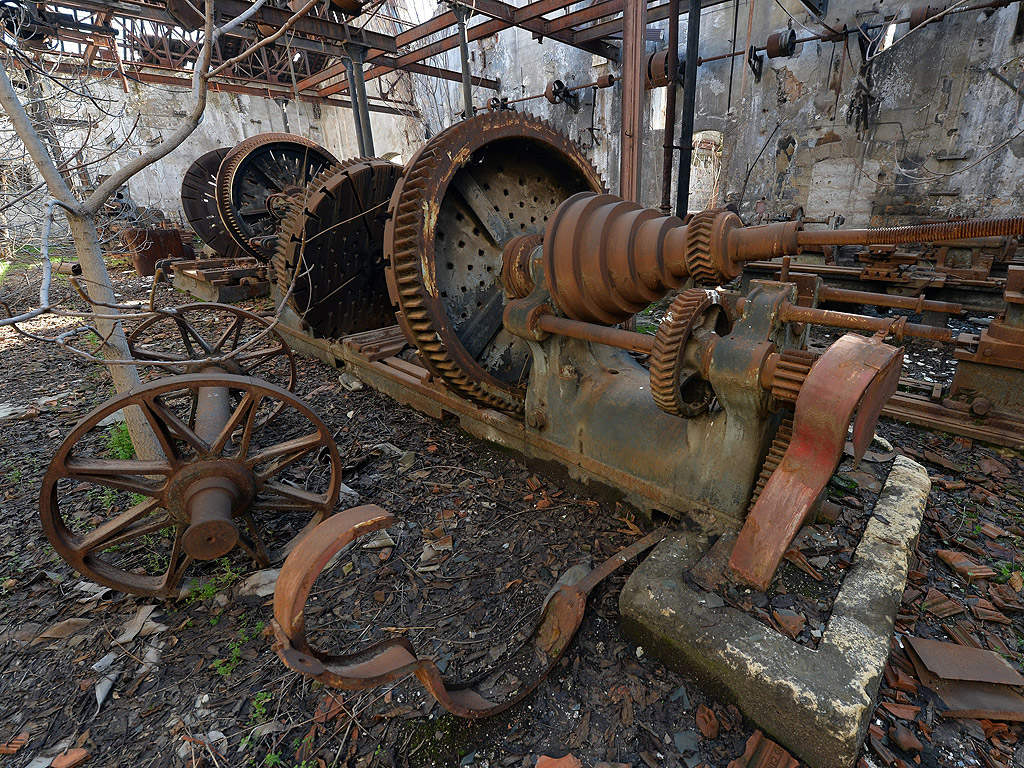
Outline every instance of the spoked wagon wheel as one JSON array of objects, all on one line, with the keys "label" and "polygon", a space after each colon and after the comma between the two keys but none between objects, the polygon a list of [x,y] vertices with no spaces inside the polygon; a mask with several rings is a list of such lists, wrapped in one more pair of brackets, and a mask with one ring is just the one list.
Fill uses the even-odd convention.
[{"label": "spoked wagon wheel", "polygon": [[[44,479],[40,500],[41,525],[55,550],[82,575],[100,584],[132,594],[165,597],[177,596],[180,582],[194,562],[222,557],[238,546],[260,567],[268,567],[275,558],[272,554],[311,522],[316,524],[333,512],[340,491],[341,460],[329,429],[302,401],[284,389],[254,379],[211,371],[152,381],[108,401],[83,418],[57,450]],[[155,435],[161,455],[145,460],[134,457],[128,441],[113,439],[119,428],[111,428],[128,408],[138,408]],[[271,412],[278,414],[272,420],[262,416]]]},{"label": "spoked wagon wheel", "polygon": [[178,375],[196,373],[211,365],[217,365],[233,375],[255,376],[293,392],[296,381],[296,364],[290,348],[282,334],[275,328],[270,328],[270,321],[251,312],[231,305],[215,303],[194,303],[171,308],[139,325],[127,338],[131,354],[137,360],[158,363],[152,369],[165,374]]}]

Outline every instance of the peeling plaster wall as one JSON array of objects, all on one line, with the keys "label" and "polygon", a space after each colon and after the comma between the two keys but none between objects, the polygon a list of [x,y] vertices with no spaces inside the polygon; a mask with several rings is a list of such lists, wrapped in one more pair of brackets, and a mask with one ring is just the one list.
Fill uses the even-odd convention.
[{"label": "peeling plaster wall", "polygon": [[[158,208],[173,218],[183,219],[180,198],[181,183],[187,169],[196,158],[209,150],[233,145],[246,138],[265,132],[286,132],[306,136],[326,148],[340,160],[359,155],[351,110],[345,107],[269,99],[253,96],[211,91],[202,123],[180,147],[133,178],[128,185],[131,196],[138,204]],[[108,173],[140,150],[173,132],[191,106],[191,92],[183,88],[129,83],[129,92],[125,93],[118,82],[92,81],[93,94],[104,101],[104,108],[113,111],[122,107],[130,122],[137,113],[140,117],[135,148],[115,155],[109,162],[94,168],[91,173]],[[380,156],[392,151],[407,158],[410,144],[418,145],[418,121],[399,115],[371,113],[376,153]],[[85,135],[68,133],[65,147],[80,146],[85,140]],[[105,154],[107,147],[93,137],[94,156]],[[92,117],[101,120],[97,111]]]},{"label": "peeling plaster wall", "polygon": [[[744,100],[733,99],[732,111],[721,94],[721,82],[728,77],[729,62],[713,62],[699,69],[697,128],[724,124],[726,161],[723,202],[737,202],[748,221],[758,200],[764,197],[769,216],[785,215],[799,204],[810,218],[825,218],[834,212],[845,216],[847,226],[888,224],[951,216],[1009,216],[1019,214],[1024,191],[1024,139],[1018,138],[986,157],[994,149],[1024,128],[1020,97],[988,71],[992,68],[1014,83],[1020,80],[1024,45],[1012,38],[1020,7],[1019,3],[993,12],[970,12],[947,17],[920,30],[875,57],[866,71],[857,37],[851,36],[844,56],[844,45],[814,41],[799,45],[795,57],[766,60],[762,80],[755,83],[749,72]],[[701,55],[710,56],[729,50],[731,12],[704,15]],[[772,31],[784,29],[791,20],[775,4],[761,4],[765,11],[756,15],[752,40],[761,45]],[[827,21],[836,28],[877,21],[878,15],[853,11],[866,5],[834,2]],[[885,3],[886,12],[907,11],[910,5]],[[809,14],[796,14],[798,21],[818,30]],[[907,33],[908,23],[892,31],[896,41]],[[743,48],[746,32],[742,29],[737,48]],[[867,98],[857,82],[869,84]]]}]

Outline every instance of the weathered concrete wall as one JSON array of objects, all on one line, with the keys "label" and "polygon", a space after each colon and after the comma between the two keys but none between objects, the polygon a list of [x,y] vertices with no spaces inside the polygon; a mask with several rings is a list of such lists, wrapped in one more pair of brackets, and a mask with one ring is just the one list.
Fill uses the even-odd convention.
[{"label": "weathered concrete wall", "polygon": [[[800,44],[794,58],[766,60],[762,79],[757,83],[742,57],[704,64],[699,70],[695,131],[714,130],[724,134],[724,164],[717,202],[736,202],[749,219],[757,202],[764,197],[768,216],[784,215],[800,204],[808,217],[823,218],[836,211],[846,217],[848,225],[876,224],[954,215],[1011,215],[1018,212],[1024,188],[1024,135],[983,160],[983,156],[1018,132],[1019,97],[987,70],[992,67],[1013,82],[1019,79],[1024,45],[1012,38],[1019,6],[994,11],[957,14],[924,28],[876,56],[868,69],[861,71],[863,59],[856,35],[846,45],[816,42]],[[539,45],[527,31],[509,30],[470,44],[473,72],[502,80],[500,95],[510,98],[541,93],[552,78],[571,83],[586,82],[605,71],[620,73],[620,66],[549,40]],[[577,113],[539,99],[518,107],[551,120],[587,148],[612,191],[618,190],[620,88],[598,92],[593,124],[598,142],[590,138],[591,110],[586,105]],[[661,196],[661,154],[665,93],[663,88],[646,94],[641,202],[657,206]],[[748,4],[740,3],[737,41],[732,40],[734,4],[726,3],[703,11],[700,56],[709,57],[745,47]],[[415,78],[416,101],[433,133],[457,119],[462,109],[460,85]],[[755,9],[751,41],[762,47],[770,34],[794,24],[776,3],[760,3]],[[827,21],[834,27],[868,25],[882,18],[867,3],[835,2]],[[796,13],[794,4],[798,36],[822,30],[808,13]],[[432,3],[421,0],[411,8],[420,22],[435,12]],[[457,49],[432,62],[459,70]],[[695,187],[690,210],[701,208],[707,200]],[[904,3],[883,3],[885,12],[908,11]],[[495,93],[475,89],[478,107]],[[667,40],[666,22],[649,25]],[[892,31],[895,41],[908,32],[907,23]],[[680,24],[680,41],[686,42],[686,15]],[[649,42],[649,51],[665,45]]]},{"label": "weathered concrete wall", "polygon": [[[268,132],[287,132],[306,136],[325,147],[340,160],[359,155],[351,112],[348,108],[219,92],[211,92],[202,123],[184,143],[165,158],[134,177],[128,185],[131,196],[138,204],[158,208],[172,217],[181,217],[180,188],[184,173],[195,159],[211,149],[233,145],[245,138]],[[119,84],[106,81],[93,81],[92,86],[107,111],[123,110],[130,122],[137,113],[140,117],[134,152],[169,135],[191,107],[191,93],[187,89],[129,83],[129,93],[124,93]],[[393,152],[408,156],[408,146],[420,144],[418,121],[401,115],[370,113],[377,155]],[[92,168],[91,173],[105,173],[125,162],[126,152],[119,152],[106,163]],[[72,134],[68,138],[68,146],[76,146],[84,137]],[[100,142],[93,155],[98,156],[109,150]],[[98,110],[92,117],[102,123]]]},{"label": "weathered concrete wall", "polygon": [[[757,201],[764,197],[769,215],[783,215],[800,204],[808,217],[824,218],[835,212],[846,216],[847,225],[883,224],[934,217],[982,215],[1002,216],[1018,214],[1024,189],[1024,138],[1013,138],[1020,130],[1020,97],[988,71],[990,67],[1014,82],[1019,79],[1024,45],[1012,39],[1019,6],[994,11],[957,14],[919,30],[889,49],[875,54],[867,69],[856,36],[847,45],[815,42],[801,44],[794,58],[767,60],[761,82],[754,82],[749,71],[743,101],[736,99],[742,64],[735,63],[732,110],[726,99],[730,62],[716,62],[700,67],[697,128],[716,128],[725,134],[724,202],[737,202],[748,219]],[[729,5],[703,17],[701,56],[712,56],[729,50],[732,20]],[[791,20],[775,4],[764,4],[755,19],[752,41],[761,45],[772,31],[784,29]],[[856,15],[854,3],[843,3],[827,19],[833,26],[869,24],[880,18],[872,13]],[[908,33],[908,23],[891,30],[893,41]],[[797,13],[797,20],[817,31],[811,16]],[[984,156],[1009,139],[1008,146]],[[903,5],[885,4],[891,13]],[[745,29],[736,47],[745,44]]]}]

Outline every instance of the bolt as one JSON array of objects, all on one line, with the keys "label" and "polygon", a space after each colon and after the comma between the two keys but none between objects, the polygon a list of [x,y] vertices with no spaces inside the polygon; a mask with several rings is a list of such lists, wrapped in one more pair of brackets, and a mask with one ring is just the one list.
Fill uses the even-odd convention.
[{"label": "bolt", "polygon": [[545,415],[540,409],[532,409],[527,416],[527,424],[532,428],[542,430],[546,425],[548,423]]}]

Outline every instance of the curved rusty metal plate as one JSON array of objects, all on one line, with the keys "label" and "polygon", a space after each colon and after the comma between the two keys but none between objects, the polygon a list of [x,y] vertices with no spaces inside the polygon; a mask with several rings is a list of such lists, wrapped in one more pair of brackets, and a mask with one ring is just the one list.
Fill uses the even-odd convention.
[{"label": "curved rusty metal plate", "polygon": [[347,690],[372,688],[413,675],[446,710],[465,718],[482,718],[503,711],[531,693],[564,654],[584,615],[587,594],[605,577],[664,538],[667,529],[659,529],[632,544],[590,572],[578,583],[562,585],[550,598],[531,637],[499,667],[515,669],[515,684],[503,687],[493,668],[465,683],[445,682],[433,661],[418,657],[411,643],[404,638],[383,641],[348,655],[332,655],[312,648],[306,639],[304,609],[314,583],[332,556],[358,537],[391,525],[396,518],[378,506],[366,505],[339,513],[311,531],[291,553],[282,568],[275,591],[272,627],[275,635],[274,649],[287,667],[331,687]]}]

